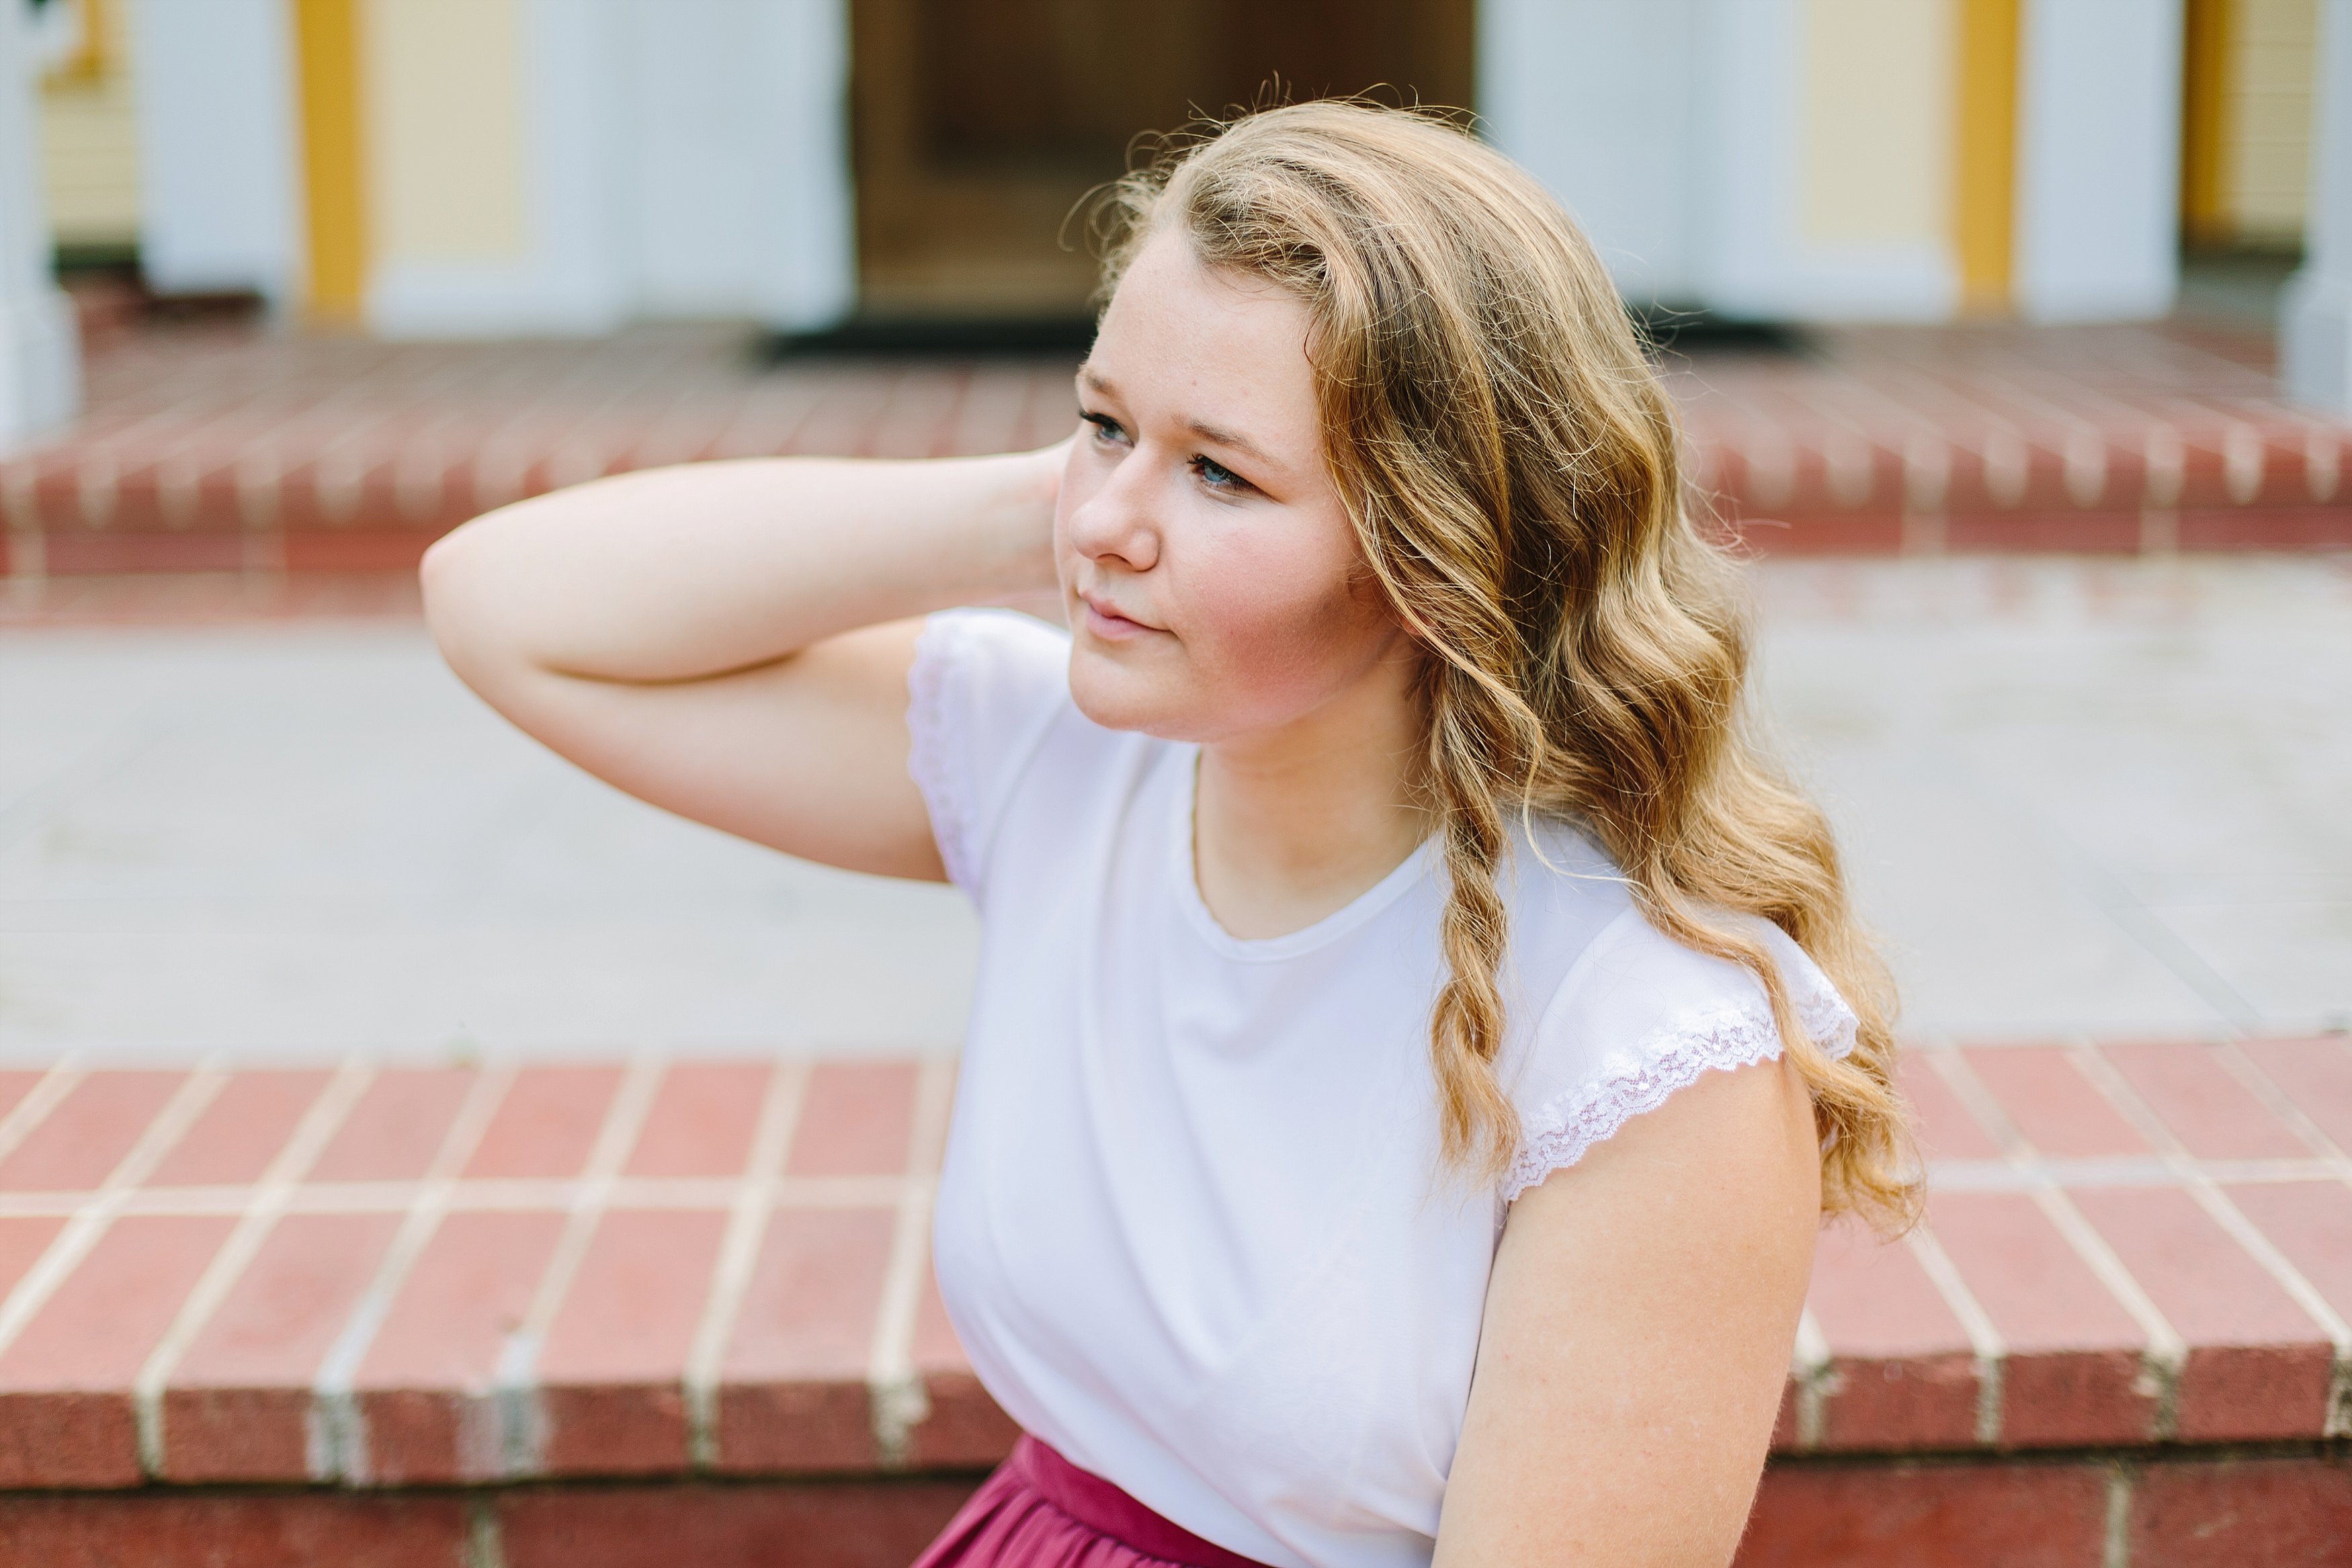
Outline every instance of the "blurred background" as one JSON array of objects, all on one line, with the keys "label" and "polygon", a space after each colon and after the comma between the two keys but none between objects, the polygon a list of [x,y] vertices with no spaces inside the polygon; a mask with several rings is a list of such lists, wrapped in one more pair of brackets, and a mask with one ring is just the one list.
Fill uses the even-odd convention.
[{"label": "blurred background", "polygon": [[416,619],[413,564],[438,533],[503,500],[633,465],[772,452],[919,455],[1042,444],[1066,431],[1095,269],[1073,207],[1158,131],[1248,103],[1352,91],[1462,110],[1577,213],[1658,341],[1703,495],[1753,550],[1765,631],[1759,712],[1836,815],[1920,1039],[2342,1028],[2352,1019],[2352,492],[2341,487],[2352,289],[2352,26],[2339,0],[1191,0],[1129,7],[1063,0],[0,0],[0,1057],[459,1056],[625,1050],[951,1050],[976,937],[960,898],[796,864],[640,809],[508,734],[440,670]]},{"label": "blurred background", "polygon": [[1549,183],[1594,234],[1630,298],[1752,319],[1943,321],[1989,312],[2045,321],[2163,317],[2188,278],[2277,277],[2300,254],[2307,226],[2320,0],[1197,0],[1129,7],[1027,0],[32,0],[19,47],[37,74],[38,191],[68,283],[112,276],[165,298],[253,297],[275,310],[394,338],[601,332],[644,319],[751,319],[794,334],[864,320],[1079,318],[1093,277],[1066,218],[1081,193],[1122,170],[1132,138],[1263,98],[1358,91],[1476,110],[1485,134]]}]

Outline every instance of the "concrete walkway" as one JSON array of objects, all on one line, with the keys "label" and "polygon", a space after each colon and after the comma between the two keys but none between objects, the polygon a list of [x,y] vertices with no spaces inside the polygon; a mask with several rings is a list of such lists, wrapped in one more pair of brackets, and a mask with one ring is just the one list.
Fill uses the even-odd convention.
[{"label": "concrete walkway", "polygon": [[[402,615],[195,626],[15,626],[0,631],[0,1061],[46,1062],[70,1047],[99,1060],[326,1060],[355,1049],[420,1061],[491,1053],[567,1057],[652,1046],[719,1054],[788,1048],[887,1053],[952,1046],[972,970],[976,927],[959,894],[811,867],[663,816],[583,777],[506,728],[445,673],[415,621]],[[1769,563],[1760,569],[1765,710],[1793,763],[1823,795],[1846,838],[1863,909],[1890,941],[1912,1033],[1985,1041],[2084,1031],[2107,1038],[2352,1027],[2352,564],[2340,558]]]}]

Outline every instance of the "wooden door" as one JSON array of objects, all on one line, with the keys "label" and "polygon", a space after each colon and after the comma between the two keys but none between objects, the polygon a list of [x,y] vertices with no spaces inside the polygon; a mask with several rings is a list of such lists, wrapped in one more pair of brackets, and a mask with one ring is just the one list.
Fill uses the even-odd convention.
[{"label": "wooden door", "polygon": [[1178,129],[1197,112],[1220,113],[1276,95],[1289,100],[1370,90],[1385,99],[1465,107],[1472,101],[1472,0],[853,0],[854,128],[862,312],[866,318],[1061,319],[1084,313],[1097,269],[1075,209],[1088,190],[1121,172],[1137,133]]}]

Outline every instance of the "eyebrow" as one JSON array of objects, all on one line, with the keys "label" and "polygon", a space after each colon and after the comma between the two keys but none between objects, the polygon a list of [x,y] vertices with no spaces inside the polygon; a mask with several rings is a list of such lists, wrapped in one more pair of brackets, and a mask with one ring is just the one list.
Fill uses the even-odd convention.
[{"label": "eyebrow", "polygon": [[[1286,466],[1258,445],[1237,433],[1195,419],[1185,420],[1185,429],[1211,444],[1223,445],[1243,453],[1273,468],[1286,471]],[[1081,365],[1078,378],[1089,390],[1113,396],[1118,395],[1114,384],[1089,365]]]},{"label": "eyebrow", "polygon": [[1244,453],[1258,462],[1278,470],[1286,471],[1286,466],[1242,435],[1196,420],[1187,421],[1187,428],[1211,444],[1223,445]]}]

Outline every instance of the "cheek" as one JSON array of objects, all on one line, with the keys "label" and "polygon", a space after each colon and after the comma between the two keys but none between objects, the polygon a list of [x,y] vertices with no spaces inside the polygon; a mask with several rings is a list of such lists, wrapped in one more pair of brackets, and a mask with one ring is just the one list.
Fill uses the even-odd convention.
[{"label": "cheek", "polygon": [[1390,624],[1376,591],[1350,588],[1354,552],[1270,546],[1251,540],[1215,550],[1185,575],[1186,648],[1203,676],[1246,706],[1281,708],[1308,706],[1360,674],[1389,639]]}]

